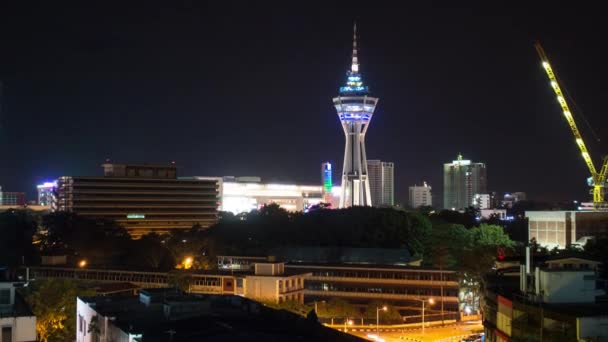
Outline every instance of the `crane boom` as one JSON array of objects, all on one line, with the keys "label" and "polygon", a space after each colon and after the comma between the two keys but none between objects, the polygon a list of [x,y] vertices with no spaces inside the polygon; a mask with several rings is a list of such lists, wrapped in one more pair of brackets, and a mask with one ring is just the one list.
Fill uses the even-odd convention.
[{"label": "crane boom", "polygon": [[580,132],[572,115],[572,113],[568,105],[560,87],[556,76],[542,47],[539,42],[535,42],[535,47],[541,60],[544,69],[550,81],[551,86],[555,93],[564,115],[570,127],[583,158],[591,174],[593,185],[593,202],[598,206],[604,202],[604,185],[608,171],[608,159],[605,159],[600,173],[598,173],[593,162]]}]

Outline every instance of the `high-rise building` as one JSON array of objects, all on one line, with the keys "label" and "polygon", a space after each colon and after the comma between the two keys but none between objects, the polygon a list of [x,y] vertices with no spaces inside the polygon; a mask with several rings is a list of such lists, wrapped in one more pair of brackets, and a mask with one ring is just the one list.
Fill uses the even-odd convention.
[{"label": "high-rise building", "polygon": [[332,175],[332,166],[330,162],[325,162],[321,164],[321,179],[323,187],[323,203],[332,203],[333,196],[332,191],[333,184]]},{"label": "high-rise building", "polygon": [[451,163],[444,163],[444,208],[451,210],[462,210],[472,205],[475,194],[479,194],[486,193],[487,180],[486,177],[486,167],[484,163],[474,163],[469,160],[463,160],[462,155],[458,155],[458,158]]},{"label": "high-rise building", "polygon": [[373,205],[378,207],[383,206],[394,206],[394,163],[390,162],[385,162],[378,160],[368,160],[367,164],[369,185],[370,187],[371,198]]},{"label": "high-rise building", "polygon": [[72,212],[84,216],[94,218],[112,219],[126,228],[131,235],[138,236],[151,232],[163,233],[175,229],[189,229],[196,225],[208,227],[217,221],[218,192],[218,182],[211,179],[177,178],[177,170],[175,166],[136,165],[107,163],[102,165],[104,169],[104,177],[60,177],[57,182],[57,198],[53,205],[53,210]]},{"label": "high-rise building", "polygon": [[379,98],[370,97],[368,87],[363,84],[362,77],[359,71],[359,65],[357,53],[356,24],[354,30],[351,70],[347,74],[346,86],[340,87],[338,97],[333,98],[333,102],[343,129],[346,140],[341,186],[342,192],[340,203],[341,208],[353,206],[371,206],[372,202],[368,175],[365,146],[365,135]]},{"label": "high-rise building", "polygon": [[52,205],[54,193],[54,189],[58,186],[56,182],[46,182],[37,186],[38,194],[38,205],[42,206],[46,206],[50,207]]},{"label": "high-rise building", "polygon": [[26,196],[24,192],[3,192],[1,186],[0,187],[0,205],[7,206],[22,206],[26,205]]},{"label": "high-rise building", "polygon": [[432,206],[432,187],[425,182],[424,181],[422,186],[413,185],[409,187],[409,203],[410,207],[414,208],[418,208],[422,206]]}]

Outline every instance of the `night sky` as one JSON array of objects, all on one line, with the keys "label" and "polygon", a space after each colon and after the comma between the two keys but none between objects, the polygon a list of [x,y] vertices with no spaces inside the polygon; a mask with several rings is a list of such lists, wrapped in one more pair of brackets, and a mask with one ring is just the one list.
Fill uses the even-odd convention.
[{"label": "night sky", "polygon": [[[4,83],[0,129],[0,184],[4,191],[25,191],[34,200],[35,184],[64,175],[101,175],[100,165],[107,157],[117,162],[177,163],[180,175],[255,175],[269,181],[320,184],[320,163],[328,159],[340,171],[345,139],[331,100],[343,83],[350,61],[353,20],[358,20],[361,71],[374,96],[381,98],[366,138],[368,158],[395,162],[396,201],[407,203],[407,186],[427,180],[434,188],[435,204],[442,205],[442,164],[454,160],[460,151],[465,158],[487,163],[490,191],[525,191],[532,199],[551,200],[588,199],[586,181],[588,173],[539,62],[532,42],[540,38],[559,76],[601,138],[608,134],[607,104],[608,81],[605,12],[588,4],[556,11],[548,7],[512,7],[512,2],[471,8],[435,3],[417,6],[387,2],[244,2],[217,1],[206,4],[201,1],[173,2],[100,2],[94,7],[62,6],[60,1],[0,3],[0,80]],[[607,146],[596,142],[583,121],[578,122],[597,165]]]}]

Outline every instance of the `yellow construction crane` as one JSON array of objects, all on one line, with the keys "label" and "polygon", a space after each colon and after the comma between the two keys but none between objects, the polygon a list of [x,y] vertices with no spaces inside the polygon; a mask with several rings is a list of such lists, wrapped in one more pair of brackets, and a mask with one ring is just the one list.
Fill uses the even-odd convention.
[{"label": "yellow construction crane", "polygon": [[542,47],[539,42],[535,42],[535,47],[540,57],[544,69],[550,81],[551,86],[555,93],[564,115],[571,129],[584,160],[591,174],[589,185],[592,186],[593,201],[596,209],[605,206],[604,199],[604,191],[608,170],[608,157],[604,157],[602,168],[598,174],[583,139],[560,87],[556,76]]}]

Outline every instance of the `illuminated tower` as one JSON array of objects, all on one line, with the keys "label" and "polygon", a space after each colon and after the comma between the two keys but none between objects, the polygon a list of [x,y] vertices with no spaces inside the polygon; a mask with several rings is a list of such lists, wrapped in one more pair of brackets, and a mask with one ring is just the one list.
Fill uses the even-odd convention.
[{"label": "illuminated tower", "polygon": [[359,66],[357,54],[356,23],[354,28],[351,70],[347,72],[347,84],[339,89],[339,96],[332,99],[345,134],[346,140],[341,186],[342,192],[340,199],[340,208],[355,206],[372,206],[370,189],[368,178],[367,164],[365,146],[365,135],[379,98],[368,97],[369,91],[368,87],[363,85],[362,77],[359,72]]},{"label": "illuminated tower", "polygon": [[328,203],[332,203],[332,166],[330,162],[325,162],[321,164],[321,176],[323,187],[322,194],[323,192],[323,202]]}]

